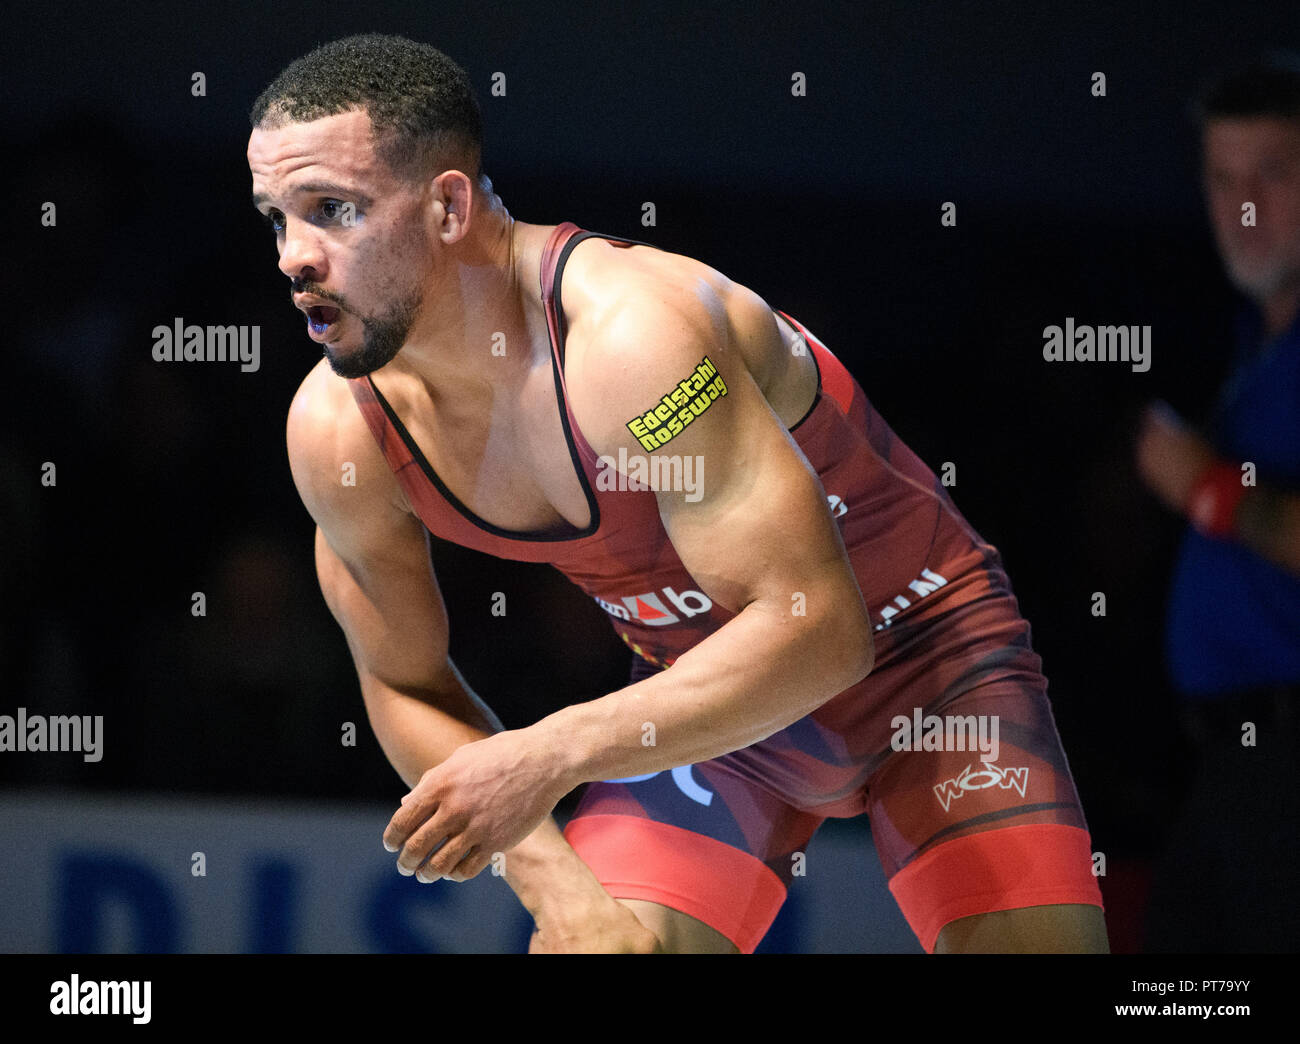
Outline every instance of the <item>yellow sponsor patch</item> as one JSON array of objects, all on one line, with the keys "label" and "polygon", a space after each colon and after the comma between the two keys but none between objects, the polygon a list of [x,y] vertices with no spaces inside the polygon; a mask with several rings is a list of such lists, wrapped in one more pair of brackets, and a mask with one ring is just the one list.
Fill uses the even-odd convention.
[{"label": "yellow sponsor patch", "polygon": [[690,376],[680,382],[651,409],[627,422],[627,427],[645,450],[652,451],[666,444],[706,411],[713,401],[727,394],[727,387],[713,364],[706,355]]}]

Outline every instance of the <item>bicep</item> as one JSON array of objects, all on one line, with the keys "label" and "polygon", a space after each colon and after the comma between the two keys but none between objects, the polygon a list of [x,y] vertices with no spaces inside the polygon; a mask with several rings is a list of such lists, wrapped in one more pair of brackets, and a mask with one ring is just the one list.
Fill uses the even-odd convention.
[{"label": "bicep", "polygon": [[[628,306],[611,316],[597,334],[599,348],[589,353],[590,362],[569,385],[581,398],[583,430],[592,429],[596,450],[614,460],[642,461],[654,476],[660,518],[684,566],[714,600],[735,613],[757,599],[790,603],[791,594],[824,584],[846,591],[853,578],[838,530],[829,513],[820,481],[753,379],[724,317],[694,300],[680,297],[668,304],[659,296],[651,302]],[[686,476],[688,466],[694,479],[693,490],[672,479]]]},{"label": "bicep", "polygon": [[847,569],[847,559],[839,533],[830,515],[819,478],[770,407],[735,353],[718,366],[729,388],[722,407],[691,432],[680,452],[691,454],[700,483],[697,497],[677,488],[657,491],[658,503],[665,529],[685,567],[719,603],[735,611],[760,598],[789,604],[793,595]]}]

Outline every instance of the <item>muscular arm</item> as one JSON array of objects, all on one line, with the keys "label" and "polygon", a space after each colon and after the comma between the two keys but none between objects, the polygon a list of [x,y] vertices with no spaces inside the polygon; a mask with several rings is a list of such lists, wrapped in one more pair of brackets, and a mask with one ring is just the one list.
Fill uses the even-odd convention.
[{"label": "muscular arm", "polygon": [[[316,565],[324,598],[344,633],[357,670],[369,721],[388,759],[405,782],[413,788],[428,770],[442,763],[456,748],[502,730],[499,720],[471,690],[448,657],[448,621],[431,565],[425,529],[406,507],[401,491],[344,388],[319,368],[303,384],[288,414],[287,439],[292,473],[304,503],[316,521]],[[562,836],[549,815],[530,835],[507,853],[505,879],[541,926],[560,915],[577,918],[614,904]],[[343,485],[344,464],[355,465],[356,485]]]},{"label": "muscular arm", "polygon": [[[659,301],[621,308],[592,338],[601,346],[567,377],[580,423],[598,454],[648,454],[625,425],[690,374],[707,354],[728,389],[656,454],[694,455],[703,460],[703,496],[693,502],[681,491],[657,490],[661,518],[679,557],[705,594],[738,615],[656,676],[592,702],[562,710],[533,726],[575,782],[642,774],[715,757],[760,741],[804,716],[863,677],[873,665],[873,649],[868,614],[818,478],[765,401],[728,338],[721,319],[690,299],[675,309]],[[654,745],[644,745],[645,723],[654,724]]]},{"label": "muscular arm", "polygon": [[472,877],[487,866],[489,854],[529,834],[568,790],[582,782],[644,774],[716,757],[762,740],[803,717],[868,674],[874,655],[868,614],[819,480],[755,385],[716,298],[660,283],[620,295],[617,311],[606,320],[594,319],[575,341],[599,348],[572,352],[566,364],[566,384],[578,423],[597,453],[611,457],[645,452],[626,425],[690,375],[707,354],[727,388],[658,455],[696,455],[704,460],[703,489],[657,491],[660,514],[674,547],[694,580],[715,602],[738,614],[659,675],[585,704],[566,708],[525,729],[504,732],[460,748],[415,787],[384,834],[401,865]]}]

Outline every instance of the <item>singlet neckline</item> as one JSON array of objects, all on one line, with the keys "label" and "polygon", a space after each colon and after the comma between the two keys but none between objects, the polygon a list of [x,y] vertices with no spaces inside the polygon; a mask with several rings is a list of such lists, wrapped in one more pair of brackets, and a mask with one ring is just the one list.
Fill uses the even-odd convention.
[{"label": "singlet neckline", "polygon": [[[426,476],[445,500],[467,521],[495,537],[520,542],[575,542],[593,536],[600,529],[601,519],[599,505],[578,452],[569,417],[560,368],[563,357],[563,342],[566,335],[561,296],[561,275],[571,251],[579,242],[593,237],[619,240],[640,245],[653,245],[579,229],[569,221],[556,226],[547,245],[559,238],[566,228],[573,228],[556,259],[551,297],[556,317],[555,329],[547,322],[552,370],[561,422],[571,462],[582,488],[590,516],[588,527],[579,529],[566,521],[568,532],[551,529],[520,531],[503,528],[485,520],[460,501],[442,480],[369,374],[366,378],[381,407]],[[544,311],[547,305],[545,260],[549,252],[544,248],[539,268]]]},{"label": "singlet neckline", "polygon": [[[571,230],[555,262],[553,285],[548,299],[545,258],[551,252],[544,247],[539,268],[543,308],[553,307],[556,323],[547,322],[552,371],[560,418],[571,463],[580,483],[589,510],[590,520],[587,528],[579,529],[566,521],[569,531],[541,530],[517,531],[500,527],[480,517],[459,499],[442,480],[370,375],[365,378],[385,414],[423,472],[444,500],[468,522],[495,537],[520,542],[570,543],[586,539],[596,534],[602,525],[599,504],[577,447],[568,407],[562,375],[566,330],[561,293],[562,272],[574,247],[588,238],[600,238],[624,244],[656,247],[649,243],[581,229],[570,221],[558,224],[548,240],[548,248],[567,228]],[[818,381],[814,396],[805,414],[787,430],[791,435],[812,416],[824,398],[821,367],[815,352],[811,352]],[[773,309],[801,336],[807,335],[802,326],[779,309]]]}]

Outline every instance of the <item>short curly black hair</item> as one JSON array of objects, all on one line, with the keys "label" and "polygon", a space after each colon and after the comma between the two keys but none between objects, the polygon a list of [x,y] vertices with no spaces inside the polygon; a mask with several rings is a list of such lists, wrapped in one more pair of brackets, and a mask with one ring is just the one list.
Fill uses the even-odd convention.
[{"label": "short curly black hair", "polygon": [[368,112],[374,129],[376,150],[395,174],[411,178],[424,178],[446,169],[461,169],[477,183],[482,176],[482,116],[465,70],[448,56],[431,46],[393,35],[363,34],[328,42],[288,65],[255,101],[249,114],[252,127],[275,126],[285,122],[307,122],[359,108]]}]

